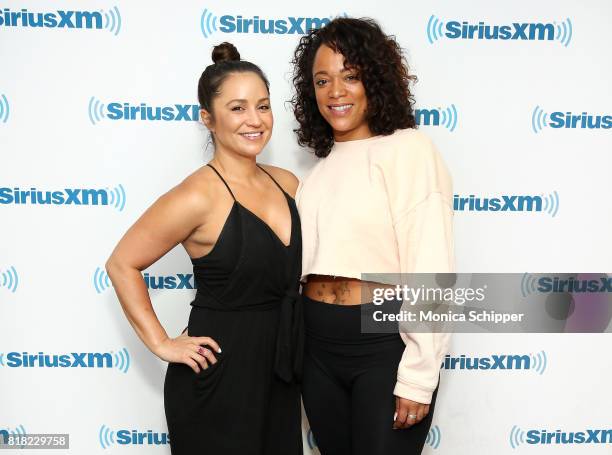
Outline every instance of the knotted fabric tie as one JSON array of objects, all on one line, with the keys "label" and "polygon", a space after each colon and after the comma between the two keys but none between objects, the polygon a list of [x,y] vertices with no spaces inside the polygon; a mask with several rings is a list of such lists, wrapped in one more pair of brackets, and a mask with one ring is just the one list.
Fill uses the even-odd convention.
[{"label": "knotted fabric tie", "polygon": [[301,381],[302,373],[303,352],[304,342],[304,332],[302,304],[300,294],[295,290],[289,290],[282,299],[279,320],[279,325],[277,334],[275,360],[274,369],[279,378],[288,383]]}]

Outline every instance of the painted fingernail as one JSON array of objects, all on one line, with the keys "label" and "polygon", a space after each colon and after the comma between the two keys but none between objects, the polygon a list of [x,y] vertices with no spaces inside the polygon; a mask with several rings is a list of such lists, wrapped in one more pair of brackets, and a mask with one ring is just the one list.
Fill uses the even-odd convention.
[{"label": "painted fingernail", "polygon": [[222,352],[221,348],[219,348],[217,352],[220,353]]}]

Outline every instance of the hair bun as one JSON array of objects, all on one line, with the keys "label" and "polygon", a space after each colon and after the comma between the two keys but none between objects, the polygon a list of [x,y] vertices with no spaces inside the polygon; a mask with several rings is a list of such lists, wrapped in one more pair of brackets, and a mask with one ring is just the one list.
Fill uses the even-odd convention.
[{"label": "hair bun", "polygon": [[212,55],[212,59],[215,64],[225,61],[240,61],[240,55],[236,47],[232,44],[228,42],[224,42],[213,47]]}]

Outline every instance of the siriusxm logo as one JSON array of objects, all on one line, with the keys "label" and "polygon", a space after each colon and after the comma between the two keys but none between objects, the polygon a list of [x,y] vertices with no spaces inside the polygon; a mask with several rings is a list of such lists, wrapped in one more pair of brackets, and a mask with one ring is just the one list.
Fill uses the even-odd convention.
[{"label": "siriusxm logo", "polygon": [[547,276],[539,277],[535,277],[529,274],[525,273],[522,278],[521,283],[521,289],[524,297],[532,293],[540,292],[541,293],[593,293],[612,292],[612,277],[606,276],[599,277],[598,279],[577,279],[573,277],[565,278]]},{"label": "siriusxm logo", "polygon": [[15,293],[17,289],[19,282],[19,278],[16,270],[14,266],[10,266],[7,270],[3,271],[0,268],[0,288],[6,288],[9,292]]},{"label": "siriusxm logo", "polygon": [[446,355],[440,367],[447,370],[532,370],[541,375],[543,374],[547,366],[547,356],[545,351],[541,351],[535,354],[528,354],[521,355],[513,354],[494,354],[490,356],[476,357],[469,357],[465,355],[456,356]]},{"label": "siriusxm logo", "polygon": [[[218,31],[225,33],[280,34],[306,34],[309,30],[320,28],[329,23],[334,16],[325,17],[321,18],[317,17],[298,17],[268,18],[261,18],[257,15],[252,17],[248,17],[229,15],[224,15],[219,17],[209,10],[205,8],[202,13],[200,20],[200,28],[202,33],[205,38],[209,38],[212,34]],[[342,16],[348,16],[344,12]],[[220,24],[217,26],[217,19]]]},{"label": "siriusxm logo", "polygon": [[453,204],[454,210],[459,211],[496,212],[500,211],[523,212],[543,212],[555,217],[559,208],[559,197],[557,191],[553,191],[553,193],[546,195],[503,195],[499,197],[477,197],[473,194],[465,198],[455,193]]},{"label": "siriusxm logo", "polygon": [[22,190],[18,187],[13,188],[5,187],[0,187],[0,204],[31,205],[92,205],[113,206],[119,211],[123,211],[126,201],[126,194],[123,186],[121,184],[111,189],[107,188],[101,189],[65,188],[63,190],[49,191],[50,190],[43,191],[32,188],[29,190]]},{"label": "siriusxm logo", "polygon": [[8,101],[8,100],[4,94],[0,94],[0,123],[7,123],[9,116],[10,111],[10,107]]},{"label": "siriusxm logo", "polygon": [[145,272],[143,277],[148,289],[196,289],[193,281],[193,273],[183,274],[179,273],[175,275],[165,276],[162,275],[158,276],[152,276]]},{"label": "siriusxm logo", "polygon": [[[167,276],[163,275],[155,276],[151,275],[147,272],[144,272],[143,278],[148,289],[174,289],[178,290],[185,289],[196,289],[195,283],[193,280],[193,274],[190,273],[186,274],[179,273]],[[97,293],[100,294],[112,286],[109,276],[103,268],[97,267],[93,275],[93,284]]]},{"label": "siriusxm logo", "polygon": [[432,15],[429,19],[426,26],[426,34],[430,45],[441,38],[472,40],[503,40],[558,41],[564,46],[568,46],[572,38],[572,21],[568,18],[561,22],[543,23],[514,22],[510,24],[496,25],[487,24],[483,20],[476,23],[454,20],[445,22]]},{"label": "siriusxm logo", "polygon": [[451,132],[454,132],[458,121],[458,113],[455,105],[451,104],[450,106],[443,108],[426,109],[422,108],[415,110],[415,117],[417,125],[434,126],[442,126],[446,128]]},{"label": "siriusxm logo", "polygon": [[9,428],[0,428],[0,444],[6,444],[10,436],[17,437],[24,436],[26,435],[26,431],[23,425],[19,425],[12,430]]},{"label": "siriusxm logo", "polygon": [[0,26],[9,27],[40,28],[94,29],[105,29],[117,36],[121,29],[121,14],[116,6],[106,11],[102,10],[96,11],[89,11],[59,10],[47,12],[30,12],[24,8],[19,11],[12,11],[8,8],[4,8],[0,13]]},{"label": "siriusxm logo", "polygon": [[0,366],[5,366],[15,368],[74,368],[78,367],[85,368],[116,368],[126,374],[130,364],[130,357],[126,348],[122,348],[117,352],[112,351],[106,352],[74,352],[67,354],[46,354],[42,351],[35,354],[30,354],[27,352],[8,352],[4,361],[4,354],[0,352]]},{"label": "siriusxm logo", "polygon": [[539,444],[543,445],[558,444],[608,444],[612,442],[612,429],[586,429],[582,431],[570,431],[537,429],[523,430],[515,424],[510,431],[509,441],[513,450],[522,444]]},{"label": "siriusxm logo", "polygon": [[584,112],[577,114],[570,112],[566,112],[556,111],[549,114],[544,111],[540,106],[536,106],[532,112],[531,123],[533,132],[537,134],[545,128],[549,128],[558,129],[562,128],[569,129],[612,129],[612,115],[595,114],[591,114]]},{"label": "siriusxm logo", "polygon": [[441,433],[440,429],[438,425],[433,425],[430,429],[427,435],[425,443],[430,446],[432,449],[436,449],[439,447],[441,440]]},{"label": "siriusxm logo", "polygon": [[164,432],[155,432],[151,430],[141,431],[134,429],[120,429],[115,431],[104,425],[102,425],[99,431],[98,440],[102,448],[105,449],[115,444],[120,445],[165,445],[169,444],[170,440],[169,434]]},{"label": "siriusxm logo", "polygon": [[106,105],[94,97],[91,97],[88,105],[88,116],[93,126],[104,119],[113,120],[150,121],[199,121],[199,105],[183,104],[177,104],[162,106],[150,106],[145,103],[135,105],[125,102],[112,102]]}]

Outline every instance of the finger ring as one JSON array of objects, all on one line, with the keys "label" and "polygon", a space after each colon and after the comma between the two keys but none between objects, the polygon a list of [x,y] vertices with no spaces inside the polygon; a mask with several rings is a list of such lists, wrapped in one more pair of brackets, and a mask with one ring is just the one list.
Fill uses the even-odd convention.
[{"label": "finger ring", "polygon": [[201,347],[199,347],[197,352],[202,355],[204,355],[204,349]]},{"label": "finger ring", "polygon": [[417,415],[411,414],[409,414],[408,417],[410,419],[416,419],[417,417]]}]

